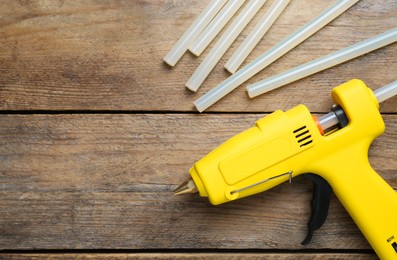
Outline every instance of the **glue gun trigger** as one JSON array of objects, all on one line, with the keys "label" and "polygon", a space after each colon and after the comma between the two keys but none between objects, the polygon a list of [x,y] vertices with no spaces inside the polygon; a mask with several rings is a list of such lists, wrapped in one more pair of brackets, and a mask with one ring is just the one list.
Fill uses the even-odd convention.
[{"label": "glue gun trigger", "polygon": [[303,175],[313,181],[313,196],[311,202],[311,210],[312,210],[310,219],[307,225],[308,227],[308,232],[306,237],[301,244],[305,246],[309,244],[313,236],[313,232],[321,227],[324,223],[327,217],[329,208],[330,201],[332,193],[332,188],[325,179],[315,174],[309,173]]}]

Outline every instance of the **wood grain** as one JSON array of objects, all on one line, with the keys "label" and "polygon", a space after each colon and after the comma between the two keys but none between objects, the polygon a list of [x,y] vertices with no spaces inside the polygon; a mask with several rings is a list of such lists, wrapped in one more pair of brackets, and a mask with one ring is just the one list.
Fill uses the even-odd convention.
[{"label": "wood grain", "polygon": [[[164,56],[208,2],[193,0],[168,1],[164,0],[114,1],[44,1],[40,0],[22,1],[5,0],[0,3],[0,110],[113,110],[154,111],[195,111],[192,104],[197,98],[228,77],[222,66],[260,17],[275,0],[269,0],[256,18],[242,34],[215,69],[196,95],[185,89],[184,84],[208,52],[197,59],[188,52],[176,67],[171,69],[161,61]],[[248,98],[242,86],[213,107],[211,111],[253,111],[262,112],[290,108],[300,103],[306,103],[312,111],[327,112],[332,104],[329,93],[332,88],[352,78],[362,78],[373,90],[396,79],[397,45],[393,44],[375,52],[312,76],[252,100]],[[397,2],[385,0],[362,0],[312,37],[248,82],[254,82],[378,34],[397,26]],[[317,15],[333,2],[328,0],[293,0],[249,58],[250,61]],[[382,105],[382,112],[397,112],[397,103],[395,98]]]},{"label": "wood grain", "polygon": [[[215,207],[211,206],[206,199],[196,196],[172,196],[172,190],[187,177],[187,170],[195,161],[228,138],[251,125],[260,115],[206,115],[170,114],[104,115],[2,115],[0,130],[0,188],[0,249],[95,249],[102,248],[131,249],[275,249],[289,250],[316,249],[371,249],[336,198],[332,200],[329,217],[321,231],[316,232],[314,240],[307,248],[300,245],[306,231],[306,223],[309,217],[311,189],[310,181],[298,176],[292,185],[284,184],[265,193],[231,203]],[[397,115],[385,115],[387,132],[375,141],[369,155],[374,168],[392,187],[397,188],[396,139]]]},{"label": "wood grain", "polygon": [[[194,162],[232,136],[248,128],[259,118],[276,109],[287,110],[301,103],[306,104],[312,112],[327,113],[332,104],[330,93],[332,88],[352,78],[362,78],[373,90],[397,79],[397,45],[393,44],[364,56],[306,78],[250,101],[244,90],[246,85],[397,27],[397,2],[385,0],[362,0],[316,34],[237,89],[208,111],[223,113],[196,114],[192,102],[230,75],[221,67],[275,0],[268,0],[254,20],[236,41],[196,94],[186,90],[184,84],[209,51],[198,58],[187,52],[174,69],[162,62],[164,56],[209,1],[189,0],[88,0],[84,1],[4,0],[0,2],[0,259],[114,259],[241,259],[376,259],[371,248],[337,199],[333,196],[328,219],[308,247],[301,246],[310,212],[312,184],[303,177],[296,177],[292,185],[284,184],[262,194],[216,207],[211,206],[206,199],[196,196],[174,197],[171,191],[187,177],[187,172]],[[369,152],[371,165],[393,188],[397,190],[397,96],[380,105],[387,126],[386,133],[374,142]],[[247,60],[249,62],[317,15],[334,1],[327,0],[293,0]]]},{"label": "wood grain", "polygon": [[242,258],[251,260],[262,259],[271,259],[269,260],[278,259],[296,259],[298,258],[304,260],[318,260],[328,259],[326,260],[336,259],[345,260],[343,259],[366,260],[377,259],[376,255],[366,254],[315,254],[272,254],[262,253],[264,254],[256,253],[202,253],[169,253],[167,254],[155,253],[149,254],[21,254],[6,254],[0,255],[6,260],[44,259],[96,259],[100,260],[117,259],[136,259],[140,260],[149,259],[190,259],[194,260],[209,259],[223,259],[227,260],[242,259]]}]

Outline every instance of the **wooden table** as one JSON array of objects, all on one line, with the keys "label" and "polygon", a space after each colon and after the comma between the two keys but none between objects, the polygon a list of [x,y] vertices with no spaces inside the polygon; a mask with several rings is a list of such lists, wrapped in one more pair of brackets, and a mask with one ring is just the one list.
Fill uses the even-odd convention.
[{"label": "wooden table", "polygon": [[[173,189],[187,178],[187,173],[192,164],[228,138],[249,127],[259,118],[277,109],[287,110],[303,102],[317,115],[328,112],[333,102],[329,94],[332,88],[353,78],[361,78],[373,90],[397,79],[397,44],[393,44],[364,56],[314,75],[252,100],[248,98],[244,86],[240,87],[202,114],[197,113],[192,102],[229,76],[222,66],[259,18],[275,0],[269,0],[259,14],[233,45],[196,94],[186,90],[184,84],[208,52],[197,58],[188,52],[175,68],[168,67],[161,59],[210,0],[151,0],[87,1],[3,0],[0,5],[0,259],[22,259],[35,257],[108,259],[114,257],[128,258],[195,259],[210,257],[216,259],[237,259],[241,257],[276,259],[376,259],[369,245],[337,199],[333,196],[328,219],[308,247],[301,246],[310,212],[311,182],[302,177],[295,178],[292,185],[284,184],[262,194],[215,207],[199,196],[172,196]],[[397,2],[386,0],[362,0],[334,21],[249,81],[254,82],[373,36],[397,26]],[[370,162],[376,171],[393,187],[397,189],[397,97],[380,104],[387,128],[386,133],[376,140],[369,151]],[[293,0],[249,58],[248,62],[304,24],[334,2],[329,0]]]}]

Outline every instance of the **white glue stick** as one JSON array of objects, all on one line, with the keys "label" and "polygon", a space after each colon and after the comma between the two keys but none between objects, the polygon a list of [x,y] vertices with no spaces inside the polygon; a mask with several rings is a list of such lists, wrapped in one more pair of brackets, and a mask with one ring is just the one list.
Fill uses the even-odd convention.
[{"label": "white glue stick", "polygon": [[363,41],[338,51],[299,66],[264,80],[258,82],[247,87],[248,95],[252,98],[280,87],[318,72],[352,59],[370,52],[390,44],[397,41],[397,28],[396,28],[369,39]]},{"label": "white glue stick", "polygon": [[254,28],[239,47],[233,54],[224,67],[231,73],[235,73],[240,66],[245,60],[259,42],[264,36],[286,7],[291,0],[278,0],[273,3],[263,17]]},{"label": "white glue stick", "polygon": [[205,29],[192,43],[188,50],[197,56],[199,56],[212,41],[244,3],[246,0],[229,0],[228,2],[222,9],[218,14]]},{"label": "white glue stick", "polygon": [[193,74],[186,84],[186,87],[193,91],[197,91],[197,90],[201,85],[224,54],[233,42],[238,36],[259,10],[266,0],[250,0],[233,22],[227,29],[212,49]]},{"label": "white glue stick", "polygon": [[374,91],[375,96],[376,96],[379,103],[380,103],[396,95],[397,95],[397,81],[395,81],[381,88]]},{"label": "white glue stick", "polygon": [[241,69],[207,93],[194,102],[195,105],[198,111],[202,112],[243,83],[255,75],[290,50],[310,36],[337,17],[353,5],[360,0],[343,0],[337,2],[297,31],[267,51],[252,62]]},{"label": "white glue stick", "polygon": [[164,58],[164,61],[171,66],[175,66],[175,65],[180,59],[187,50],[192,42],[196,39],[199,35],[211,21],[228,0],[212,0],[203,11],[196,19],[192,24],[177,42]]}]

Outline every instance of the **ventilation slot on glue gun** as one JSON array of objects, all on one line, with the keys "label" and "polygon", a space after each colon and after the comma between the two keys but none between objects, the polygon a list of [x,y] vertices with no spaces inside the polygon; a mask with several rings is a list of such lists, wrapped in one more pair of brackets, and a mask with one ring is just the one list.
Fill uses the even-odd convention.
[{"label": "ventilation slot on glue gun", "polygon": [[312,143],[313,142],[312,137],[309,131],[306,126],[304,126],[302,127],[297,129],[292,132],[294,133],[296,140],[297,138],[298,144],[301,146],[299,147],[303,147]]}]

